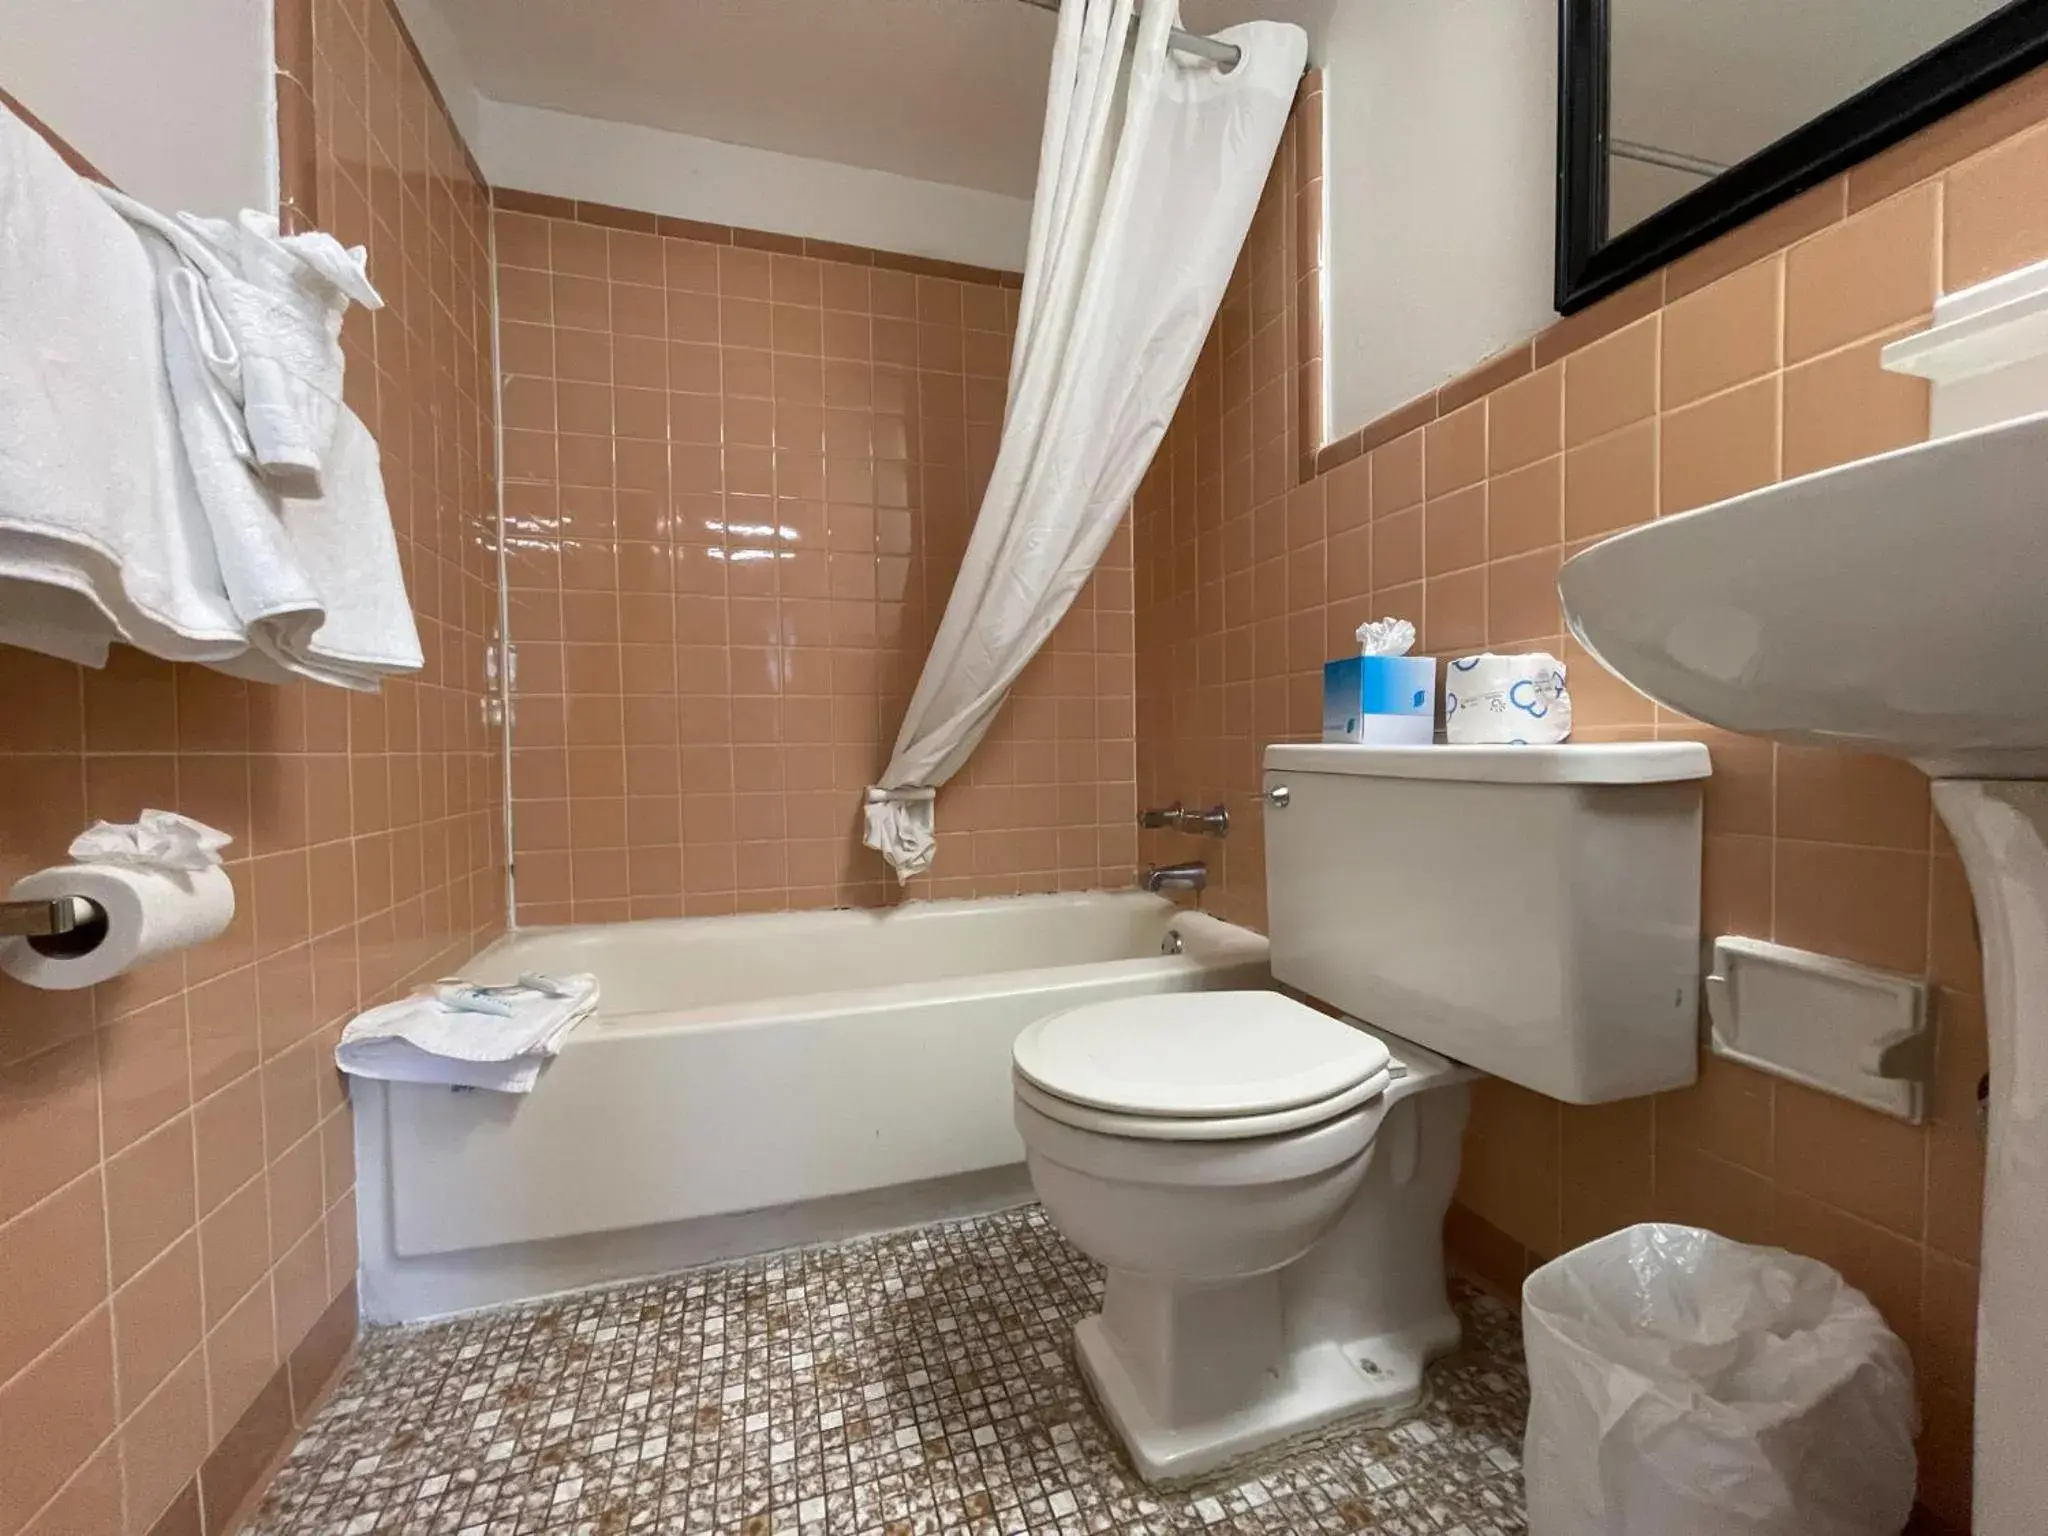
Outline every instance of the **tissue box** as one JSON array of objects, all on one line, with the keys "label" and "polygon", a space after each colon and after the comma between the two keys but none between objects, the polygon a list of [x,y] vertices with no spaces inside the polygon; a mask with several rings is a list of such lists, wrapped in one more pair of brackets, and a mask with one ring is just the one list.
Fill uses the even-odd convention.
[{"label": "tissue box", "polygon": [[1362,656],[1326,662],[1324,672],[1323,742],[1328,743],[1392,745],[1427,745],[1433,740],[1436,705],[1436,663],[1433,657],[1403,656]]}]

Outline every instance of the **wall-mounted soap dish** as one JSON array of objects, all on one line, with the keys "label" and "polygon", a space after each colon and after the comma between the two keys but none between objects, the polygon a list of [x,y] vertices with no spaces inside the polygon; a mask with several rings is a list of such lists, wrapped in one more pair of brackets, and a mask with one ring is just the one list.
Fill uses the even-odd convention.
[{"label": "wall-mounted soap dish", "polygon": [[1916,1124],[1925,1120],[1927,1094],[1933,1071],[1933,1042],[1923,981],[1827,956],[1745,937],[1716,938],[1711,973],[1705,978],[1711,1049],[1717,1054]]}]

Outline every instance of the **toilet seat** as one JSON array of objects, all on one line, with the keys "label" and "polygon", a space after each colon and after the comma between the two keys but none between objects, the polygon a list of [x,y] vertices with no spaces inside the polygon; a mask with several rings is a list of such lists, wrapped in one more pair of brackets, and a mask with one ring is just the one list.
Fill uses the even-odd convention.
[{"label": "toilet seat", "polygon": [[1227,1118],[1153,1117],[1124,1115],[1065,1100],[1045,1092],[1020,1074],[1012,1076],[1016,1099],[1051,1120],[1073,1128],[1107,1136],[1150,1141],[1237,1141],[1279,1135],[1317,1127],[1381,1096],[1392,1080],[1392,1071],[1385,1068],[1334,1099],[1267,1114]]},{"label": "toilet seat", "polygon": [[1137,1140],[1223,1141],[1284,1134],[1325,1123],[1379,1096],[1391,1079],[1391,1054],[1382,1040],[1275,992],[1214,992],[1157,995],[1089,1005],[1036,1023],[1020,1034],[1013,1053],[1018,1098],[1046,1117],[1079,1130]]}]

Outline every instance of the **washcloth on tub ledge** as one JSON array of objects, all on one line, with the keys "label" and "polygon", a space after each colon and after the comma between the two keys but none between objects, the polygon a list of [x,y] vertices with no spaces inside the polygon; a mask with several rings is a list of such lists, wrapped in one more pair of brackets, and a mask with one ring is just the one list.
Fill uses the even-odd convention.
[{"label": "washcloth on tub ledge", "polygon": [[455,982],[366,1011],[346,1026],[336,1049],[336,1064],[343,1073],[376,1080],[474,1088],[513,1094],[531,1093],[544,1067],[558,1054],[567,1035],[595,1010],[600,991],[595,975],[579,974],[557,978],[522,977],[520,985],[487,989]]}]

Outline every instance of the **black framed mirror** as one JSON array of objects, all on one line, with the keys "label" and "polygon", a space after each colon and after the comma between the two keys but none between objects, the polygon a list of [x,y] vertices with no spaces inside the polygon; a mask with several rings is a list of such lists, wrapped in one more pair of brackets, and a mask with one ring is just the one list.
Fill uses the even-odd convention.
[{"label": "black framed mirror", "polygon": [[1556,308],[1570,314],[1830,177],[2048,59],[2048,0],[1560,0],[1560,72]]}]

